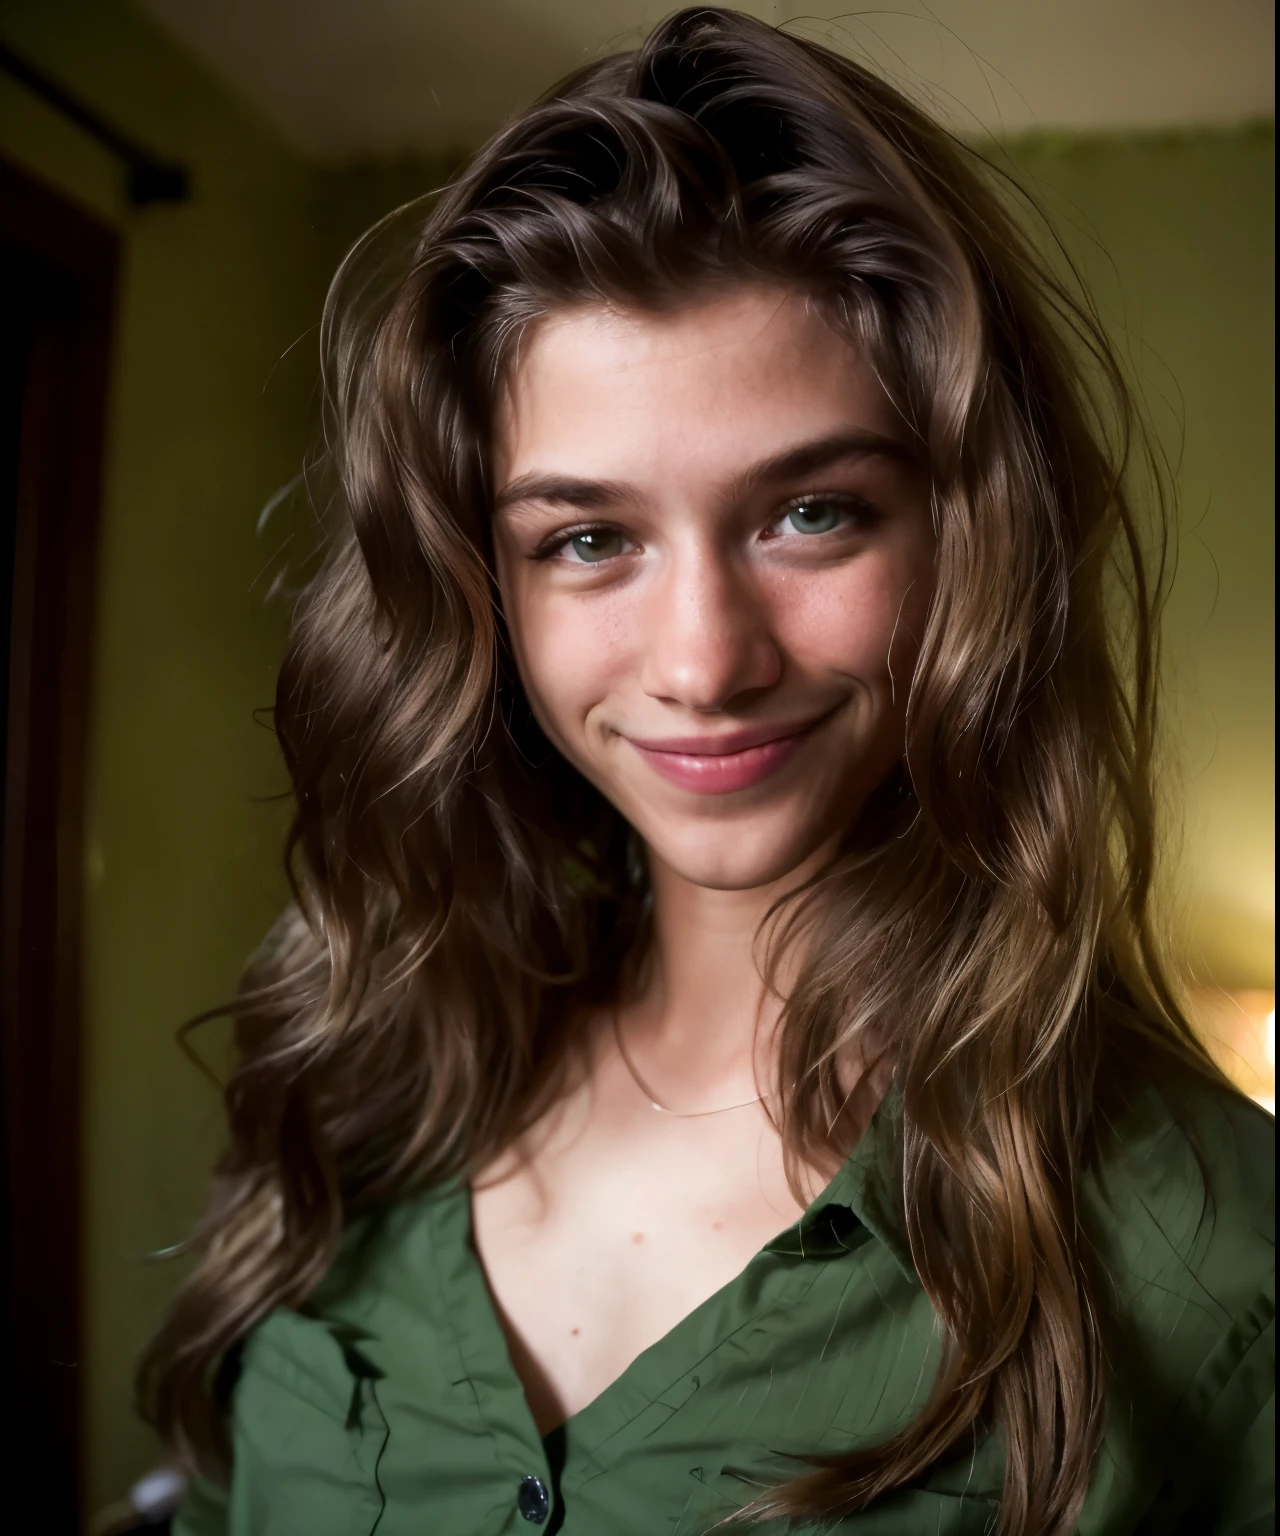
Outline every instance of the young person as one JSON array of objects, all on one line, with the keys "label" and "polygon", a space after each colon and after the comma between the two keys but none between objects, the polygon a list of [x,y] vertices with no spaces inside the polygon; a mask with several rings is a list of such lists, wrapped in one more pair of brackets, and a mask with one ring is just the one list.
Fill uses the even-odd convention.
[{"label": "young person", "polygon": [[1272,1511],[1272,1123],[1217,1076],[1180,1013],[1151,918],[1156,593],[1129,489],[1142,438],[1105,338],[1032,252],[986,168],[883,83],[845,59],[726,11],[676,14],[636,52],[588,67],[495,137],[421,219],[405,264],[344,281],[328,324],[330,437],[341,513],[328,562],[300,605],[278,692],[277,727],[296,790],[292,909],[251,968],[239,1006],[241,1061],[226,1091],[231,1133],[194,1270],[143,1365],[147,1412],[200,1475],[177,1527],[184,1533],[700,1533],[722,1523],[859,1532],[1262,1532]]}]

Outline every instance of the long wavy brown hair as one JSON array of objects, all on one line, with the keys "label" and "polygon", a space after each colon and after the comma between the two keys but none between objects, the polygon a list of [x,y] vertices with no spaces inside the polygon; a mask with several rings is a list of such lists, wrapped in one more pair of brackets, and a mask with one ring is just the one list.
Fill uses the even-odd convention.
[{"label": "long wavy brown hair", "polygon": [[695,9],[672,16],[638,50],[585,67],[497,135],[432,203],[401,211],[358,247],[336,279],[324,323],[328,454],[336,493],[328,558],[298,603],[274,717],[297,799],[287,858],[295,901],[248,970],[237,1005],[239,1062],[225,1090],[230,1138],[194,1248],[202,1255],[143,1361],[139,1383],[147,1416],[190,1463],[226,1472],[225,1404],[238,1342],[274,1307],[299,1305],[328,1269],[350,1217],[489,1162],[548,1107],[591,1012],[618,994],[647,941],[645,872],[623,818],[545,743],[529,714],[506,643],[490,553],[490,431],[495,395],[526,326],[556,307],[596,300],[645,310],[717,285],[761,278],[792,285],[821,304],[868,355],[931,464],[937,587],[911,689],[904,758],[780,930],[807,938],[781,1020],[778,1124],[793,1167],[828,1153],[844,1095],[836,1064],[862,1039],[888,1046],[901,1093],[902,1211],[915,1263],[945,1335],[940,1373],[920,1416],[884,1443],[823,1462],[757,1500],[744,1516],[837,1517],[915,1479],[977,1428],[996,1425],[1006,1453],[1002,1532],[1065,1533],[1075,1523],[1101,1435],[1105,1350],[1076,1189],[1100,1136],[1099,1085],[1133,1077],[1155,1044],[1208,1068],[1184,1020],[1153,934],[1155,626],[1163,556],[1134,511],[1133,474],[1155,464],[1116,355],[1062,262],[1038,257],[1002,178],[881,80],[843,57],[726,10]]}]

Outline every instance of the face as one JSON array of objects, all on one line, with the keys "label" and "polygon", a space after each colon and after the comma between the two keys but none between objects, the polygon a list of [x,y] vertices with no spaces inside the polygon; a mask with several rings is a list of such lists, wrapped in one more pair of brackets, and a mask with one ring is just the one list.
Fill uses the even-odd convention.
[{"label": "face", "polygon": [[552,743],[607,796],[672,872],[700,886],[744,891],[783,879],[838,838],[903,751],[907,695],[932,588],[934,546],[926,475],[908,445],[909,433],[864,358],[799,294],[753,286],[716,295],[659,316],[584,306],[549,316],[525,337],[495,422],[494,537],[500,590],[517,663],[534,714]]}]

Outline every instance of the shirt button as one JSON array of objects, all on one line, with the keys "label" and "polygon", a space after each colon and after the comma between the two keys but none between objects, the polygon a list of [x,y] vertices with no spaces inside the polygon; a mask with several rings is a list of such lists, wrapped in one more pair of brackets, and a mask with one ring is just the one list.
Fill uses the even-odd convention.
[{"label": "shirt button", "polygon": [[526,1474],[520,1484],[517,1497],[517,1505],[519,1512],[525,1520],[539,1525],[545,1522],[550,1511],[550,1502],[548,1492],[543,1482],[536,1475]]}]

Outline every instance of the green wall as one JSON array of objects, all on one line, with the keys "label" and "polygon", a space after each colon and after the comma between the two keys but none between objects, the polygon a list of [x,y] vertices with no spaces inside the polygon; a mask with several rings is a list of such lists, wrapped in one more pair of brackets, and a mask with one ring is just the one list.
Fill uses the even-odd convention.
[{"label": "green wall", "polygon": [[1011,163],[1058,228],[1139,380],[1149,414],[1177,471],[1179,514],[1176,576],[1165,618],[1167,728],[1173,749],[1165,773],[1176,887],[1173,917],[1188,960],[1201,979],[1226,988],[1274,986],[1274,193],[1274,125],[1226,131],[1177,132],[1125,137],[1027,139],[1007,146]]},{"label": "green wall", "polygon": [[[174,1046],[176,1025],[223,997],[283,897],[278,867],[280,812],[259,799],[281,786],[271,737],[251,716],[271,700],[285,614],[265,601],[263,576],[275,544],[254,532],[259,508],[295,473],[307,441],[316,323],[327,274],[345,242],[387,207],[440,183],[443,161],[320,172],[306,166],[180,48],[117,0],[3,0],[0,34],[132,133],[193,166],[195,198],[184,206],[129,210],[112,160],[13,83],[0,76],[0,152],[53,182],[121,230],[124,256],[103,518],[87,883],[85,1179],[87,1264],[88,1501],[91,1509],[114,1499],[159,1453],[127,1408],[131,1362],[176,1274],[143,1258],[179,1239],[200,1205],[219,1130],[217,1098]],[[1108,317],[1127,332],[1166,439],[1177,439],[1175,401],[1185,420],[1181,565],[1169,616],[1171,693],[1186,782],[1187,916],[1195,960],[1223,985],[1270,985],[1272,928],[1271,134],[1269,130],[1114,139],[1041,139],[1008,146],[1014,164],[1033,181],[1097,286]]]},{"label": "green wall", "polygon": [[[254,800],[281,787],[272,738],[251,713],[271,703],[285,615],[264,603],[260,579],[269,548],[254,532],[259,508],[296,470],[304,447],[314,323],[322,294],[310,223],[315,176],[152,25],[108,0],[5,0],[0,35],[130,133],[192,167],[195,195],[187,205],[130,210],[113,160],[16,84],[0,75],[0,153],[52,182],[120,229],[123,255],[102,523],[86,909],[84,1157],[87,1277],[88,1508],[106,1503],[157,1458],[155,1444],[128,1409],[130,1365],[175,1274],[142,1258],[180,1239],[200,1205],[217,1137],[218,1101],[173,1044],[178,1023],[227,995],[241,964],[282,901],[276,834],[279,812]],[[283,364],[279,357],[301,335],[305,340]]]}]

